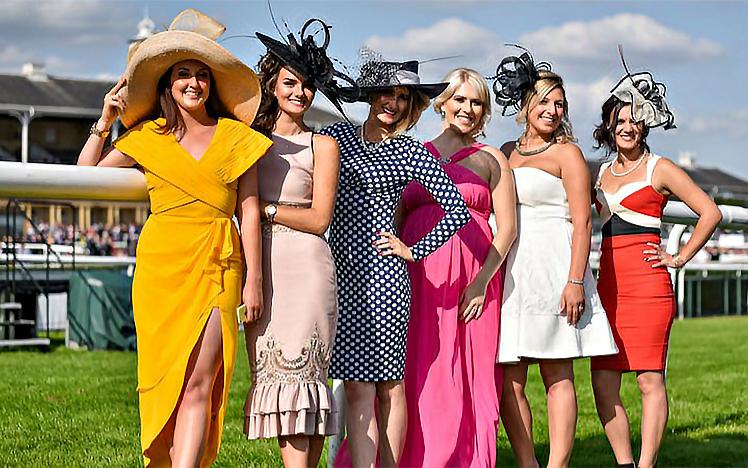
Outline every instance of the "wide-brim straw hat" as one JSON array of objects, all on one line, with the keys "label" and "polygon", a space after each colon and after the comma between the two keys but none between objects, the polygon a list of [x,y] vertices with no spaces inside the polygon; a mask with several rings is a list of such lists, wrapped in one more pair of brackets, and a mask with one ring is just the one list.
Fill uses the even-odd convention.
[{"label": "wide-brim straw hat", "polygon": [[120,114],[120,119],[125,126],[130,128],[147,119],[158,117],[159,101],[157,94],[157,85],[161,77],[175,64],[184,60],[198,60],[206,64],[210,69],[218,99],[226,110],[238,120],[251,126],[260,103],[260,84],[258,78],[254,72],[215,40],[225,31],[225,27],[220,23],[196,10],[186,9],[177,16],[166,31],[157,33],[138,44],[130,50],[126,72],[127,85],[118,93],[126,100],[126,110]]}]

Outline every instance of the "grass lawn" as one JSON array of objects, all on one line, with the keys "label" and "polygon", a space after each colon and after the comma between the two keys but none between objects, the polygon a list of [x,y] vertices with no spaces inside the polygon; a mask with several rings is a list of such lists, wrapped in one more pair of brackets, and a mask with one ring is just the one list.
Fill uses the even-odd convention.
[{"label": "grass lawn", "polygon": [[[18,351],[0,351],[0,466],[47,467],[140,466],[134,353],[72,351],[59,348],[49,353]],[[748,318],[724,318],[694,319],[675,323],[672,334],[669,371],[670,419],[658,466],[748,466]],[[215,466],[279,466],[280,458],[275,441],[249,442],[242,438],[243,400],[249,385],[246,353],[241,349],[232,387],[221,452]],[[572,466],[614,466],[614,460],[595,414],[587,361],[579,361],[576,366],[580,413]],[[531,370],[530,397],[534,408],[537,451],[542,464],[547,460],[548,444],[545,404],[540,377],[536,367]],[[633,376],[626,376],[623,391],[632,426],[637,434],[640,421],[640,401]],[[514,466],[514,460],[502,429],[499,435],[499,466]],[[639,440],[635,435],[634,445],[638,448]]]}]

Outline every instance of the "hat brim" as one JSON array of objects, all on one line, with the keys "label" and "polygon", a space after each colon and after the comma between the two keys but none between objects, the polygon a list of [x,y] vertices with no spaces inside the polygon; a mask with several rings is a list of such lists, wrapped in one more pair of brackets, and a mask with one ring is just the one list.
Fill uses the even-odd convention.
[{"label": "hat brim", "polygon": [[260,103],[260,84],[257,76],[252,70],[227,50],[214,41],[200,34],[188,31],[175,30],[157,33],[142,42],[132,56],[125,73],[127,84],[120,92],[126,103],[126,109],[119,118],[126,127],[131,128],[146,119],[154,117],[158,108],[157,84],[159,80],[174,64],[184,60],[194,59],[204,63],[210,68],[214,82],[215,89],[222,104],[236,119],[251,126]]},{"label": "hat brim", "polygon": [[[449,83],[436,83],[434,84],[403,84],[383,86],[365,86],[359,87],[360,93],[359,102],[369,102],[369,98],[371,94],[391,90],[398,87],[404,87],[409,89],[416,90],[426,95],[429,99],[433,99],[443,92],[448,87]],[[345,87],[341,90],[350,90],[353,88]]]}]

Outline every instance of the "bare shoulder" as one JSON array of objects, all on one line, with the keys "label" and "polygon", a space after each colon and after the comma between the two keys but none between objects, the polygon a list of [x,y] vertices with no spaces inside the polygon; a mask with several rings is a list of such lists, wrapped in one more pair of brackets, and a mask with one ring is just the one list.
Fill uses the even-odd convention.
[{"label": "bare shoulder", "polygon": [[586,160],[580,148],[576,144],[569,142],[556,145],[555,155],[561,167],[577,167],[582,166],[587,167]]},{"label": "bare shoulder", "polygon": [[486,145],[481,148],[481,151],[487,154],[487,160],[490,161],[489,164],[494,167],[497,165],[501,169],[506,170],[510,169],[509,163],[506,155],[499,149],[492,146]]},{"label": "bare shoulder", "polygon": [[574,143],[570,142],[556,144],[556,152],[558,156],[566,158],[580,158],[584,160],[583,154],[579,146]]},{"label": "bare shoulder", "polygon": [[671,160],[663,156],[659,156],[652,174],[652,180],[654,181],[654,185],[661,187],[666,186],[670,183],[675,183],[675,181],[692,180],[686,171]]},{"label": "bare shoulder", "polygon": [[333,137],[326,135],[317,134],[315,133],[313,137],[313,144],[315,151],[320,151],[326,153],[337,153],[339,149],[337,142]]},{"label": "bare shoulder", "polygon": [[679,166],[670,159],[666,157],[658,155],[658,160],[655,167],[656,171],[665,171],[670,172],[674,171],[681,172],[683,171]]}]

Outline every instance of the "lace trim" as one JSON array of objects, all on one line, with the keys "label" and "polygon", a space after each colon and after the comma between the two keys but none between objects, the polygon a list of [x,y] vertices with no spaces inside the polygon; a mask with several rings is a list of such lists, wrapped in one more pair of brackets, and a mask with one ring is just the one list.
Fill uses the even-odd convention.
[{"label": "lace trim", "polygon": [[287,384],[326,382],[331,355],[331,348],[320,337],[318,327],[315,325],[312,335],[302,348],[299,356],[293,359],[288,359],[284,356],[279,344],[271,334],[268,339],[264,349],[258,350],[254,377],[253,381],[257,383],[273,383],[278,382]]}]

